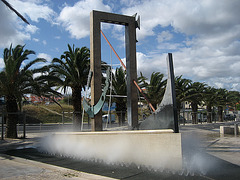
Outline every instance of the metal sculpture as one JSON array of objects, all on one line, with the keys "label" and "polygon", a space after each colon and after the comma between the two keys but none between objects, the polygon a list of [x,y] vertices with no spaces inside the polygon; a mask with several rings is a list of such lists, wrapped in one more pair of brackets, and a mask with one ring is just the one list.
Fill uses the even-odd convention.
[{"label": "metal sculpture", "polygon": [[[82,102],[84,110],[86,111],[90,118],[93,118],[94,116],[95,115],[101,110],[104,104],[106,98],[106,94],[109,87],[110,73],[110,68],[108,68],[106,72],[107,75],[105,81],[105,85],[102,92],[101,97],[100,96],[98,103],[97,101],[96,105],[89,105],[86,99],[84,98],[83,97],[83,102]],[[90,73],[88,78],[88,82],[91,79],[92,73]]]},{"label": "metal sculpture", "polygon": [[[93,77],[91,83],[91,102],[92,106],[96,104],[101,96],[101,35],[101,24],[102,22],[114,24],[125,25],[125,36],[126,58],[127,80],[127,110],[128,124],[131,128],[138,126],[138,95],[136,86],[132,82],[137,80],[136,49],[136,30],[139,26],[139,21],[135,21],[135,16],[128,16],[110,13],[97,11],[93,10],[90,15],[90,67],[93,72]],[[92,119],[91,126],[92,124],[92,131],[102,131],[102,114],[100,110]]]},{"label": "metal sculpture", "polygon": [[173,63],[172,54],[168,53],[167,59],[168,69],[168,75],[167,84],[164,96],[162,101],[160,105],[156,111],[144,121],[139,125],[139,129],[173,129],[175,133],[179,132],[178,122],[177,109],[176,103],[175,84],[174,74]]}]

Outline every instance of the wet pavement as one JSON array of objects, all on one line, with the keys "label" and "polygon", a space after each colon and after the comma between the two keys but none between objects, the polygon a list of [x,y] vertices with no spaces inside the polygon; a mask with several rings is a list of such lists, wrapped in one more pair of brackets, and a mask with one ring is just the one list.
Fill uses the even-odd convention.
[{"label": "wet pavement", "polygon": [[112,179],[127,179],[131,180],[135,179],[139,180],[144,179],[210,179],[240,179],[240,137],[231,136],[219,137],[219,129],[220,123],[213,124],[186,125],[179,127],[183,137],[183,155],[185,164],[184,165],[184,170],[180,172],[173,172],[165,170],[161,171],[155,171],[148,167],[138,167],[132,164],[128,165],[122,165],[106,164],[99,162],[75,159],[52,155],[39,151],[38,142],[44,134],[37,134],[27,135],[31,138],[25,139],[9,140],[9,139],[0,141],[0,179]]}]

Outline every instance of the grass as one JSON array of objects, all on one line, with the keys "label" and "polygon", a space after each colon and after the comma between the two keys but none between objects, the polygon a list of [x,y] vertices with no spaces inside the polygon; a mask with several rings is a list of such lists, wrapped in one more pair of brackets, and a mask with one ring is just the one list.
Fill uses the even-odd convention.
[{"label": "grass", "polygon": [[30,104],[28,105],[24,105],[23,108],[23,112],[27,113],[26,114],[26,122],[29,123],[61,123],[62,121],[62,114],[63,110],[65,114],[64,117],[64,122],[72,122],[72,114],[68,115],[67,112],[73,112],[73,107],[70,105],[62,104],[62,108],[56,104],[42,105],[43,104],[34,105]]}]

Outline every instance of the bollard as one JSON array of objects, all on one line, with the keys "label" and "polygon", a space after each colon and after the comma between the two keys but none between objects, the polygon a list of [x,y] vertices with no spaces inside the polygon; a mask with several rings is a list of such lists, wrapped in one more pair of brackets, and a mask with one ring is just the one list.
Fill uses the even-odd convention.
[{"label": "bollard", "polygon": [[239,134],[238,129],[238,124],[236,124],[238,123],[234,124],[234,135],[237,136]]},{"label": "bollard", "polygon": [[2,113],[2,122],[1,120],[2,129],[1,140],[4,140],[4,115]]},{"label": "bollard", "polygon": [[40,131],[41,133],[41,128],[42,124],[40,121]]}]

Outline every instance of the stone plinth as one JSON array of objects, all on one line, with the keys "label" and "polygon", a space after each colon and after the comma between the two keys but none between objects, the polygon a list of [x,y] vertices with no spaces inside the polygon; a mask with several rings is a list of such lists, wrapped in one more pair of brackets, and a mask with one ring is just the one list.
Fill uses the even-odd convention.
[{"label": "stone plinth", "polygon": [[182,154],[181,133],[173,133],[174,130],[168,129],[166,130],[152,130],[130,131],[118,131],[96,132],[57,133],[51,136],[48,143],[50,153],[57,153],[62,155],[75,157],[83,159],[98,160],[102,161],[106,163],[123,164],[127,165],[134,164],[138,166],[143,166],[155,169],[168,169],[173,171],[182,169]]},{"label": "stone plinth", "polygon": [[234,126],[220,126],[220,134],[222,135],[226,134],[233,135],[238,135],[240,131],[240,125],[239,127],[236,123]]}]

